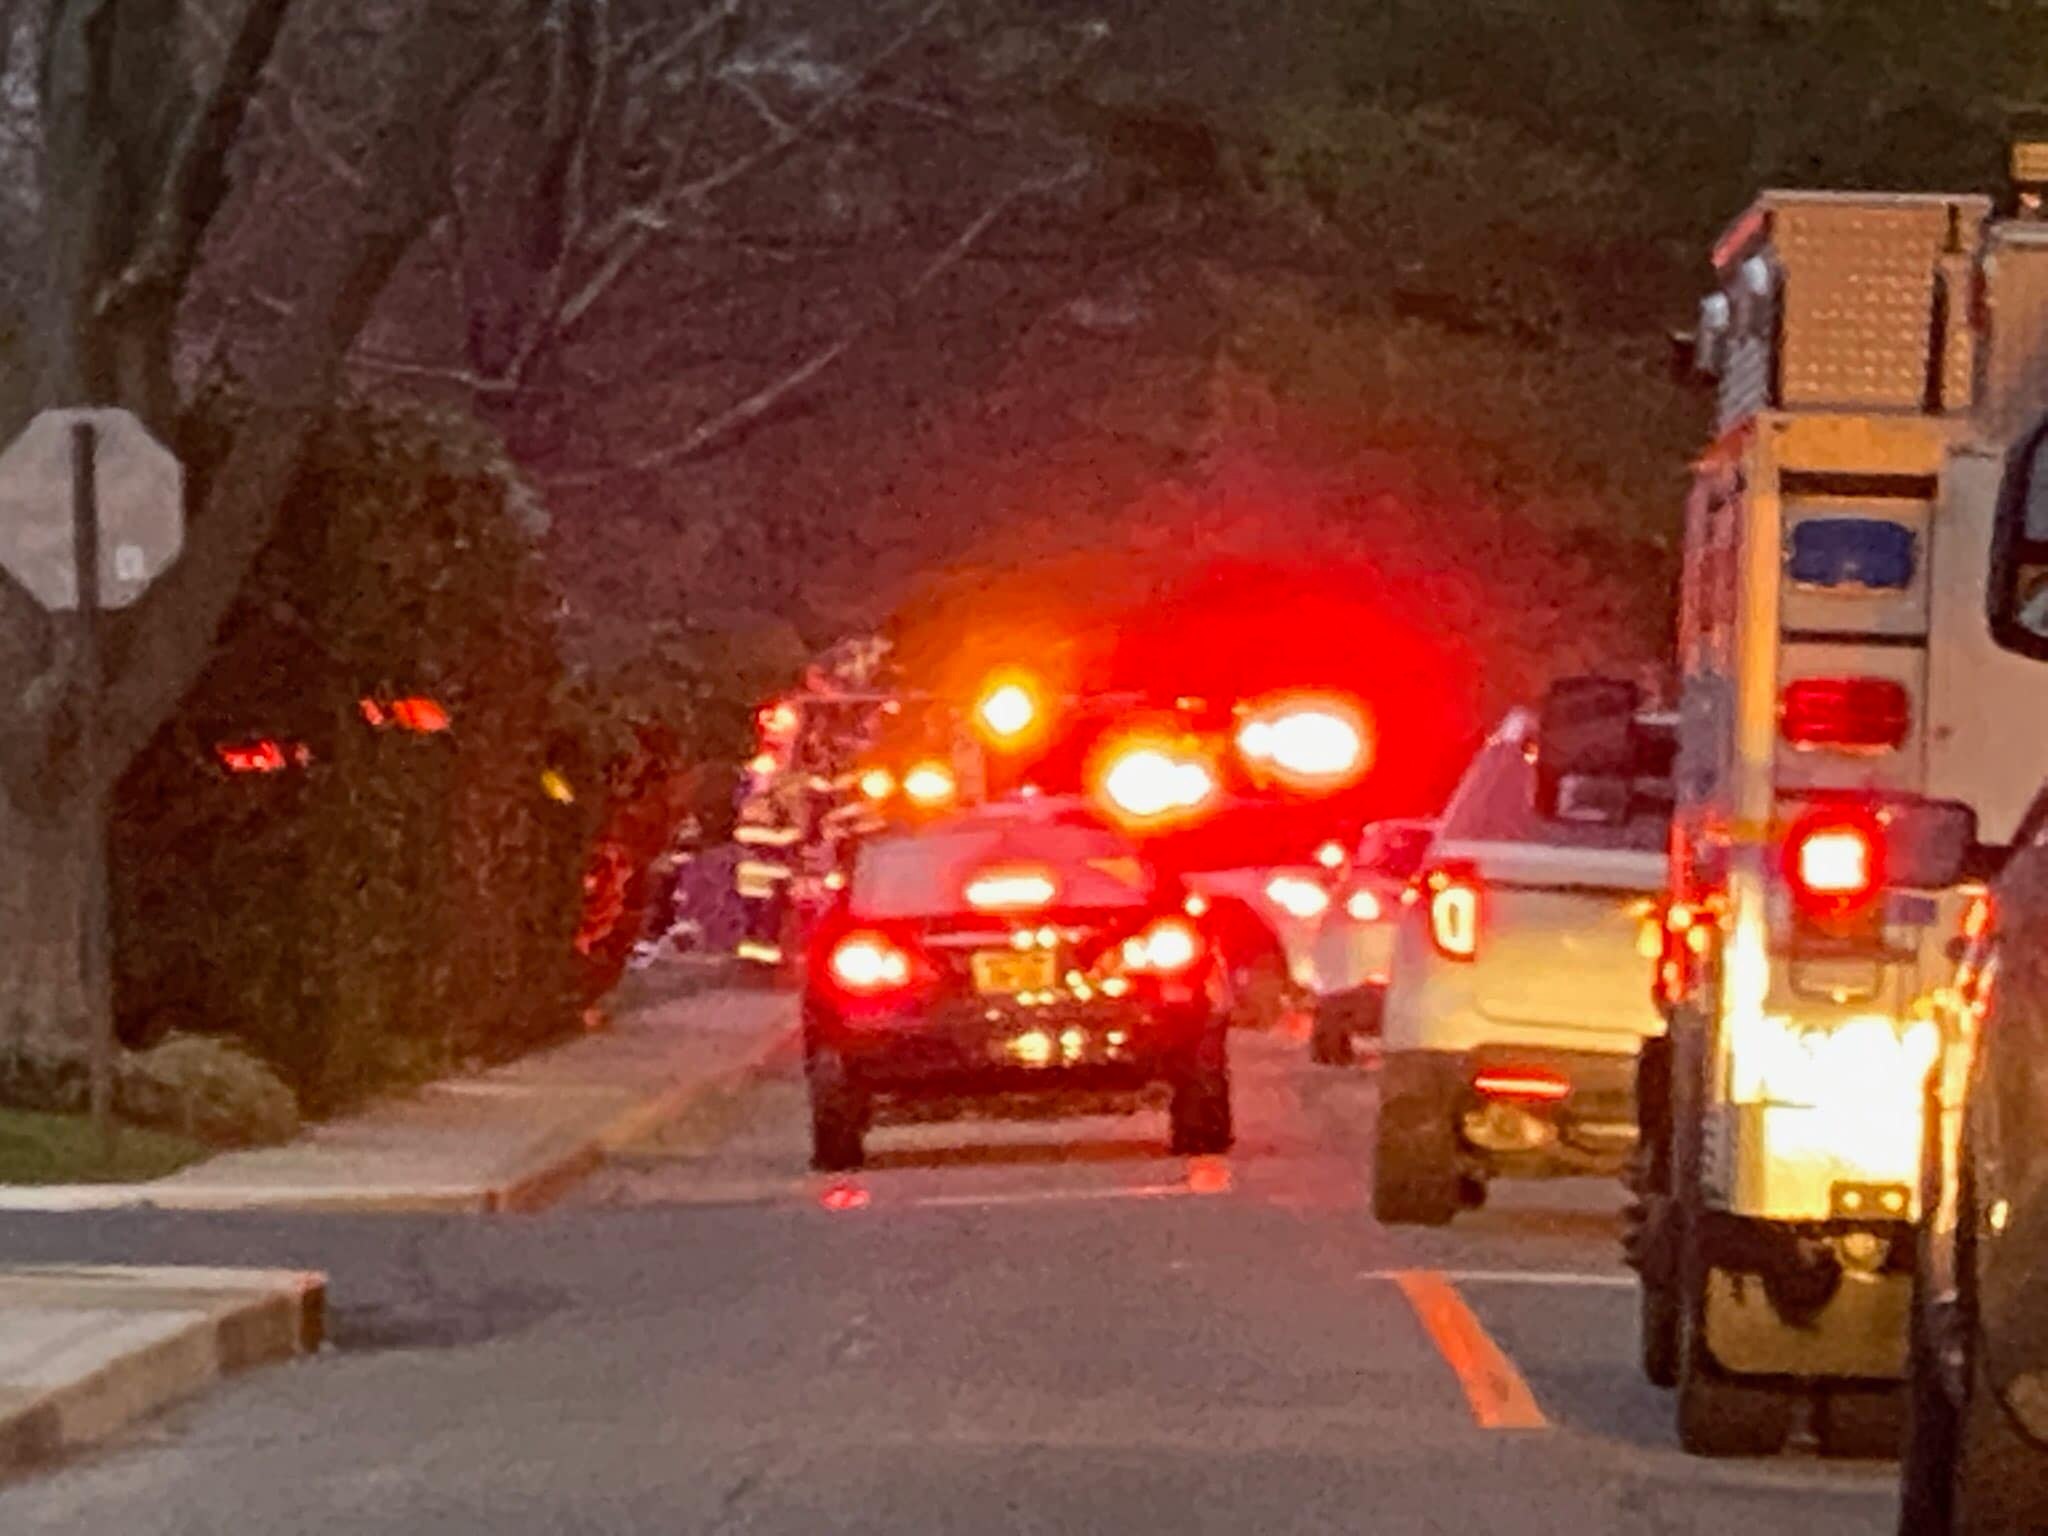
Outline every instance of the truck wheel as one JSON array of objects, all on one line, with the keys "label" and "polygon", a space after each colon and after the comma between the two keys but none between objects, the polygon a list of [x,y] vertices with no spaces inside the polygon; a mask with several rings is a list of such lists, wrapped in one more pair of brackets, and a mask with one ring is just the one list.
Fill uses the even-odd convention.
[{"label": "truck wheel", "polygon": [[1321,999],[1316,1006],[1310,1042],[1311,1061],[1324,1065],[1348,1065],[1354,1060],[1352,1033],[1346,1010],[1327,999]]},{"label": "truck wheel", "polygon": [[1916,1266],[1909,1326],[1905,1434],[1900,1456],[1900,1536],[1953,1536],[1956,1467],[1961,1419],[1944,1383],[1934,1341],[1934,1328],[1922,1286],[1925,1264]]},{"label": "truck wheel", "polygon": [[1195,1059],[1173,1085],[1170,1106],[1170,1151],[1177,1156],[1210,1156],[1227,1152],[1235,1142],[1224,1027],[1210,1027]]},{"label": "truck wheel", "polygon": [[1707,1266],[1691,1221],[1680,1217],[1677,1353],[1675,1376],[1677,1432],[1682,1448],[1690,1454],[1718,1458],[1778,1455],[1789,1431],[1793,1404],[1791,1394],[1774,1387],[1745,1382],[1725,1375],[1710,1355],[1704,1337]]},{"label": "truck wheel", "polygon": [[1638,1289],[1639,1362],[1644,1376],[1653,1386],[1668,1389],[1678,1383],[1680,1321],[1678,1300],[1668,1285],[1655,1284],[1643,1277]]},{"label": "truck wheel", "polygon": [[1461,1208],[1461,1181],[1450,1107],[1432,1098],[1387,1099],[1379,1109],[1372,1175],[1373,1214],[1382,1224],[1436,1226],[1448,1224]]},{"label": "truck wheel", "polygon": [[1639,1055],[1637,1077],[1638,1142],[1623,1179],[1629,1196],[1624,1212],[1624,1248],[1627,1261],[1638,1273],[1639,1364],[1647,1381],[1661,1388],[1672,1388],[1677,1382],[1680,1309],[1673,1277],[1670,1195],[1671,1138],[1669,1041],[1661,1038],[1646,1041]]},{"label": "truck wheel", "polygon": [[1950,1530],[1957,1536],[2034,1536],[2048,1528],[2048,1448],[2032,1440],[2019,1426],[1999,1396],[1982,1363],[1980,1350],[1973,1349],[1967,1402],[1960,1413],[1952,1469],[1952,1508]]},{"label": "truck wheel", "polygon": [[1287,1009],[1290,980],[1284,958],[1266,951],[1247,958],[1234,973],[1231,1023],[1236,1027],[1254,1030],[1269,1030],[1278,1026]]},{"label": "truck wheel", "polygon": [[1906,1412],[1906,1394],[1900,1387],[1843,1388],[1827,1393],[1816,1406],[1815,1430],[1820,1454],[1835,1459],[1888,1460],[1900,1457]]},{"label": "truck wheel", "polygon": [[830,1049],[818,1049],[812,1054],[808,1066],[812,1143],[812,1167],[819,1172],[844,1172],[859,1169],[864,1161],[864,1138],[869,1109],[864,1096],[852,1080],[841,1057]]}]

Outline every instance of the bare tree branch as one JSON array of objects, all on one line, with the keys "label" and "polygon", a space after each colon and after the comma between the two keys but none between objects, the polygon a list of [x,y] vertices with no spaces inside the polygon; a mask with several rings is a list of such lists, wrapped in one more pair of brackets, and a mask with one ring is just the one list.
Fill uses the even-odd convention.
[{"label": "bare tree branch", "polygon": [[[697,19],[665,48],[647,58],[631,70],[635,88],[644,87],[662,77],[679,62],[690,55],[700,42],[720,26],[736,21],[748,6],[750,0],[715,0]],[[636,32],[625,52],[634,51],[631,45],[652,31],[652,27]]]},{"label": "bare tree branch", "polygon": [[1088,173],[1086,164],[1076,164],[1060,172],[1019,181],[986,205],[881,311],[852,326],[774,380],[701,423],[678,441],[628,461],[620,469],[600,472],[574,472],[550,477],[553,483],[566,486],[601,484],[623,471],[643,473],[710,455],[740,432],[770,414],[837,363],[860,342],[894,322],[911,302],[964,259],[988,231],[1020,202],[1074,185]]},{"label": "bare tree branch", "polygon": [[228,193],[227,159],[240,133],[261,76],[272,55],[293,0],[249,0],[211,90],[180,130],[170,158],[170,174],[158,197],[153,219],[123,271],[98,297],[96,308],[102,317],[114,313],[146,291],[173,295],[181,293],[190,277],[201,244]]},{"label": "bare tree branch", "polygon": [[890,64],[954,5],[955,0],[931,0],[916,17],[871,56],[852,77],[819,101],[812,109],[755,148],[690,181],[663,189],[652,198],[623,209],[596,244],[611,248],[593,275],[559,310],[559,325],[572,329],[644,253],[653,234],[668,232],[675,214],[686,206],[699,206],[746,177],[780,162],[861,96]]}]

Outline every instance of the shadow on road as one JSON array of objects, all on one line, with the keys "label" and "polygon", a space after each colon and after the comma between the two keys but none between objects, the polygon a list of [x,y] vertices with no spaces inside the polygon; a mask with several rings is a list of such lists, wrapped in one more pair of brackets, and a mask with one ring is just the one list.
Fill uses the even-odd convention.
[{"label": "shadow on road", "polygon": [[1063,1143],[1049,1142],[970,1142],[947,1146],[870,1147],[865,1163],[870,1171],[897,1169],[963,1167],[1008,1167],[1032,1165],[1108,1164],[1135,1161],[1165,1162],[1173,1161],[1161,1139],[1132,1137]]}]

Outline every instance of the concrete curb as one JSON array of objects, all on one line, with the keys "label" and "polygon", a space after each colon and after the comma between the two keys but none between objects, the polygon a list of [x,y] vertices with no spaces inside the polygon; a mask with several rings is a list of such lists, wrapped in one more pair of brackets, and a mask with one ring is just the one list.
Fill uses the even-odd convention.
[{"label": "concrete curb", "polygon": [[545,1209],[603,1164],[609,1154],[649,1134],[703,1102],[733,1091],[795,1054],[801,1031],[793,1025],[770,1036],[738,1063],[704,1077],[673,1082],[660,1092],[610,1117],[600,1126],[568,1143],[524,1160],[486,1192],[480,1210],[491,1213],[530,1213]]},{"label": "concrete curb", "polygon": [[62,1186],[0,1190],[0,1211],[55,1213],[125,1210],[208,1212],[260,1211],[332,1214],[502,1214],[538,1212],[557,1201],[602,1164],[606,1156],[707,1099],[730,1092],[794,1052],[800,1032],[793,1023],[772,1033],[735,1062],[705,1075],[677,1077],[645,1099],[561,1135],[537,1151],[528,1151],[481,1182],[404,1187],[310,1187],[305,1184],[179,1187],[174,1184]]},{"label": "concrete curb", "polygon": [[230,1374],[314,1352],[324,1339],[326,1280],[320,1274],[286,1271],[36,1266],[0,1269],[0,1319],[12,1312],[74,1318],[82,1326],[29,1356],[24,1366],[0,1358],[0,1475],[82,1449]]}]

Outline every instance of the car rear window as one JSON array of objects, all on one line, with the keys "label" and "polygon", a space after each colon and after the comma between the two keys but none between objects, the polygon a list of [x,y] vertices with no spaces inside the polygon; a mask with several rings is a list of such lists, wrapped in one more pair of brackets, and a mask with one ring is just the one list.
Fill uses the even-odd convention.
[{"label": "car rear window", "polygon": [[1496,741],[1481,749],[1446,809],[1441,835],[1445,841],[1512,842],[1575,848],[1661,852],[1667,847],[1669,814],[1662,808],[1643,811],[1620,823],[1545,817],[1535,808],[1535,771],[1517,741]]},{"label": "car rear window", "polygon": [[1050,871],[1059,891],[1057,905],[1066,909],[1115,909],[1144,905],[1153,898],[1157,877],[1131,844],[1111,833],[1097,828],[1033,826],[935,830],[909,836],[881,838],[863,846],[856,857],[848,903],[854,915],[882,920],[945,916],[968,911],[964,891],[977,874],[987,870],[1028,866]]}]

